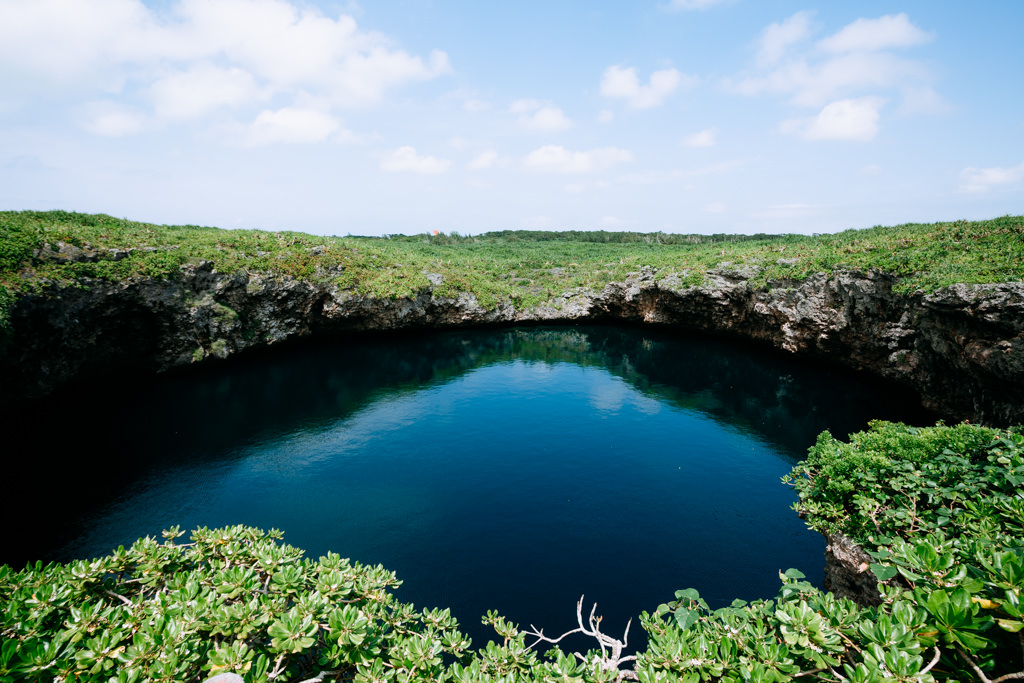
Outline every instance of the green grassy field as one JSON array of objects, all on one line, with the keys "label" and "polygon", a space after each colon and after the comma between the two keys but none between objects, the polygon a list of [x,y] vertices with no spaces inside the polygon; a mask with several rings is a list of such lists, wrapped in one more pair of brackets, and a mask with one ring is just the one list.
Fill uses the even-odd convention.
[{"label": "green grassy field", "polygon": [[[750,284],[764,287],[769,280],[799,281],[814,273],[840,268],[883,270],[901,276],[899,291],[932,290],[954,283],[991,283],[1021,280],[1024,275],[1024,216],[1008,216],[991,220],[876,227],[825,235],[674,235],[647,233],[501,231],[471,237],[452,234],[373,237],[326,237],[286,231],[230,230],[196,226],[161,226],[100,215],[29,211],[0,213],[0,310],[20,292],[41,289],[55,283],[72,283],[83,277],[122,280],[141,277],[174,277],[182,264],[200,259],[212,261],[218,271],[272,272],[302,278],[330,280],[357,293],[392,298],[410,295],[429,286],[426,272],[444,276],[436,294],[474,293],[485,307],[503,300],[528,309],[560,293],[581,287],[596,290],[646,266],[656,268],[658,280],[676,273],[685,284],[701,285],[707,270],[729,262],[735,267],[757,266],[760,270]],[[39,249],[56,250],[58,241],[96,252],[95,262],[62,263],[33,255]],[[110,251],[134,249],[126,255]]]}]

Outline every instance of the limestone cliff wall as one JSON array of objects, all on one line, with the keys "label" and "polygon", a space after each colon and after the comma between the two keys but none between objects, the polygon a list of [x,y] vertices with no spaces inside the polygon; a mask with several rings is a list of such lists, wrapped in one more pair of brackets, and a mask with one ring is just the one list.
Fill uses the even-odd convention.
[{"label": "limestone cliff wall", "polygon": [[792,353],[828,360],[908,386],[918,392],[924,405],[954,420],[964,419],[999,426],[1024,422],[1024,284],[956,285],[932,294],[897,295],[892,291],[896,279],[883,273],[839,271],[819,274],[801,282],[771,282],[769,288],[750,287],[751,272],[722,269],[713,270],[705,287],[686,287],[674,275],[657,281],[655,271],[644,270],[599,291],[572,290],[535,309],[521,310],[506,303],[493,308],[483,308],[471,294],[445,299],[426,289],[414,297],[391,300],[360,296],[328,284],[257,273],[220,274],[207,262],[184,267],[180,278],[119,283],[92,281],[20,297],[12,311],[13,333],[0,357],[0,405],[7,406],[41,396],[74,379],[118,377],[119,373],[159,372],[311,335],[336,335],[359,331],[584,321],[619,320],[671,326],[763,342]]}]

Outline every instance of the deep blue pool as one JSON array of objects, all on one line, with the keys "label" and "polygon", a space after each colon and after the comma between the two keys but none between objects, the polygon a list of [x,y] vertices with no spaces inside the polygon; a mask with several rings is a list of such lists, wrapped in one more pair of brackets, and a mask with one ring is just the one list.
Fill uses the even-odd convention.
[{"label": "deep blue pool", "polygon": [[789,509],[795,496],[779,481],[825,428],[843,436],[875,418],[928,421],[905,397],[887,388],[769,352],[715,340],[631,328],[589,327],[516,329],[363,339],[302,346],[140,384],[118,377],[77,388],[19,418],[18,427],[38,436],[15,472],[9,505],[26,513],[0,558],[6,563],[94,556],[176,524],[186,527],[244,524],[285,530],[285,539],[316,557],[331,550],[364,563],[382,563],[405,581],[397,596],[420,607],[449,606],[479,646],[489,635],[478,622],[490,608],[523,625],[533,623],[551,633],[573,628],[576,599],[597,600],[607,631],[621,629],[627,619],[672,598],[674,590],[694,586],[713,605],[776,594],[779,570],[797,566],[820,585],[824,543]]}]

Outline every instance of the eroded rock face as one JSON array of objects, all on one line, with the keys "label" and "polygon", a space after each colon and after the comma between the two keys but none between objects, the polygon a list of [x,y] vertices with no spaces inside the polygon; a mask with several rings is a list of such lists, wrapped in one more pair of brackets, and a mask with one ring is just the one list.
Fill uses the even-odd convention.
[{"label": "eroded rock face", "polygon": [[675,275],[660,280],[648,268],[600,291],[570,290],[535,309],[520,310],[507,303],[487,310],[469,293],[446,299],[427,289],[412,298],[390,300],[359,296],[331,285],[266,274],[221,274],[204,262],[183,267],[180,279],[114,283],[95,281],[20,297],[12,312],[13,334],[0,360],[0,406],[40,397],[69,380],[137,372],[159,372],[311,335],[341,335],[361,331],[513,324],[553,321],[621,320],[671,326],[763,342],[792,353],[825,359],[914,388],[926,406],[953,420],[965,419],[998,426],[1024,422],[1024,284],[954,285],[935,294],[903,296],[891,292],[895,279],[887,274],[841,271],[816,275],[802,282],[771,282],[766,290],[748,286],[752,272],[723,268],[710,271],[707,286],[686,288]]}]

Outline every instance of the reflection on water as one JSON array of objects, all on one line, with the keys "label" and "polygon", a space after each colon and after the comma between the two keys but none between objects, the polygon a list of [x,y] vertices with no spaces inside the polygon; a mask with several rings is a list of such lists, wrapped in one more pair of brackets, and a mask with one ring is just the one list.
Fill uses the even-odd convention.
[{"label": "reflection on water", "polygon": [[177,523],[189,528],[240,523],[285,529],[286,540],[316,556],[331,550],[365,563],[382,563],[406,582],[397,595],[420,606],[450,606],[479,646],[489,635],[478,619],[488,609],[553,632],[573,628],[575,600],[584,592],[614,625],[671,598],[675,589],[695,586],[712,605],[776,593],[779,571],[795,565],[820,583],[823,544],[789,509],[794,496],[778,482],[826,427],[838,435],[864,428],[871,417],[926,422],[930,416],[906,412],[907,400],[849,377],[798,364],[792,359],[708,339],[679,337],[647,330],[596,327],[519,329],[380,339],[295,348],[131,388],[116,380],[78,389],[26,415],[8,416],[31,440],[18,452],[8,510],[22,520],[0,559],[11,564],[97,555]]}]

